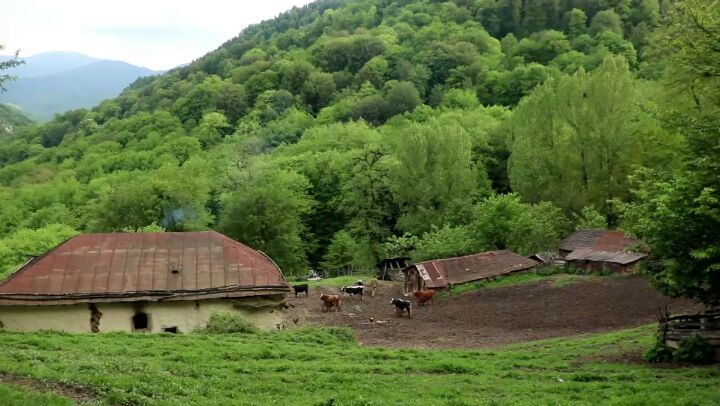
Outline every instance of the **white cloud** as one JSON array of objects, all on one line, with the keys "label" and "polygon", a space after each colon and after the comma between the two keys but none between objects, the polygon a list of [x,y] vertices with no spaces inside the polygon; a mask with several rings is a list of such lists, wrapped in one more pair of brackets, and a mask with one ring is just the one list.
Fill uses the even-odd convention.
[{"label": "white cloud", "polygon": [[265,0],[258,2],[209,0],[189,2],[162,0],[127,0],[120,2],[115,1],[81,0],[47,1],[31,0],[4,0],[0,16],[0,44],[5,45],[4,54],[20,49],[22,57],[49,51],[77,51],[94,57],[120,60],[154,69],[167,69],[193,60],[216,48],[224,42],[235,36],[246,26],[271,18],[293,7],[307,4],[311,0]]}]

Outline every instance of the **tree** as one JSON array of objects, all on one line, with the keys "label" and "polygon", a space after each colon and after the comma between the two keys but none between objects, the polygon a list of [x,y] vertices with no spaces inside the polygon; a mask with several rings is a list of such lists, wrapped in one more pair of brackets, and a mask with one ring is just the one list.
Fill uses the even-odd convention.
[{"label": "tree", "polygon": [[291,274],[302,274],[306,271],[307,252],[311,249],[304,237],[307,229],[303,219],[311,210],[312,202],[308,195],[309,184],[304,176],[289,170],[266,168],[255,166],[244,172],[236,190],[223,198],[223,208],[220,215],[219,227],[221,231],[229,236],[264,252],[276,261],[280,267]]},{"label": "tree", "polygon": [[356,268],[356,255],[358,252],[358,245],[351,235],[351,234],[344,230],[341,230],[334,235],[328,247],[328,251],[323,258],[321,265],[325,270],[332,271],[340,271],[340,273],[346,273]]},{"label": "tree", "polygon": [[472,143],[469,133],[457,124],[440,124],[432,121],[425,124],[410,123],[399,128],[393,128],[393,141],[394,163],[391,168],[389,183],[395,199],[402,213],[398,221],[399,228],[416,235],[429,230],[432,225],[440,226],[449,223],[460,207],[471,205],[477,196],[485,192],[481,187],[481,177],[486,178],[486,173],[480,173],[472,159]]},{"label": "tree", "polygon": [[623,57],[607,57],[599,69],[589,73],[581,69],[573,75],[550,79],[520,103],[511,120],[511,156],[509,162],[509,175],[512,187],[527,202],[551,201],[564,209],[577,212],[587,205],[594,205],[606,216],[613,215],[609,201],[616,198],[626,201],[629,196],[627,178],[635,164],[647,163],[656,166],[673,162],[660,162],[661,152],[655,153],[658,141],[648,141],[659,137],[665,145],[674,143],[674,138],[659,130],[638,106],[635,100],[634,80]]},{"label": "tree", "polygon": [[211,112],[203,115],[202,119],[198,127],[194,130],[192,135],[198,139],[203,148],[208,148],[221,142],[224,137],[229,131],[231,128],[226,118],[222,113],[215,112]]},{"label": "tree", "polygon": [[414,261],[418,261],[466,255],[471,253],[476,250],[477,245],[471,236],[467,228],[463,226],[454,227],[446,225],[441,228],[433,226],[430,231],[424,233],[417,243],[416,248],[411,255]]},{"label": "tree", "polygon": [[476,205],[474,209],[473,219],[468,228],[470,235],[481,250],[509,249],[525,255],[553,249],[557,244],[565,231],[567,221],[560,209],[550,203],[544,202],[534,205],[521,202],[520,198],[514,194],[490,196]]},{"label": "tree", "polygon": [[[17,51],[14,58],[2,61],[0,61],[0,73],[4,70],[10,69],[24,63],[25,62],[17,59],[19,51]],[[3,85],[8,81],[16,79],[14,76],[5,74],[0,74],[0,93],[4,92],[6,89]],[[4,50],[4,45],[0,45],[0,51]]]},{"label": "tree", "polygon": [[35,229],[23,229],[6,236],[0,240],[0,280],[2,280],[12,272],[17,270],[28,259],[28,255],[33,255],[37,256],[41,255],[51,248],[78,233],[77,231],[68,226],[60,224],[50,224],[41,228]]},{"label": "tree", "polygon": [[323,107],[329,104],[336,90],[335,82],[332,75],[328,73],[314,72],[309,75],[307,82],[303,83],[302,92],[305,101],[310,107],[312,112],[316,113]]},{"label": "tree", "polygon": [[683,135],[687,146],[682,166],[676,171],[641,169],[633,177],[633,193],[635,200],[624,207],[624,221],[631,232],[645,241],[653,249],[647,269],[657,286],[665,293],[674,296],[685,296],[709,306],[720,306],[720,177],[720,150],[717,143],[720,138],[720,66],[720,50],[717,46],[720,41],[720,1],[681,0],[675,3],[666,26],[661,29],[660,36],[664,50],[662,56],[668,63],[666,86],[674,90],[682,88],[691,95],[692,103],[686,104],[674,97],[667,103],[668,109],[664,123],[669,129]]},{"label": "tree", "polygon": [[606,217],[602,213],[598,212],[592,205],[583,208],[579,216],[576,214],[574,215],[576,222],[575,230],[590,229],[606,229],[608,226]]},{"label": "tree", "polygon": [[418,91],[412,83],[408,82],[391,82],[387,84],[385,100],[389,110],[388,117],[406,112],[411,111],[416,107],[421,104],[420,96]]},{"label": "tree", "polygon": [[568,18],[568,28],[567,32],[571,38],[575,38],[587,32],[587,16],[584,11],[580,9],[575,8],[570,11]]},{"label": "tree", "polygon": [[590,34],[596,35],[607,30],[619,35],[622,36],[623,30],[622,20],[614,10],[603,10],[595,15],[591,21],[590,30]]}]

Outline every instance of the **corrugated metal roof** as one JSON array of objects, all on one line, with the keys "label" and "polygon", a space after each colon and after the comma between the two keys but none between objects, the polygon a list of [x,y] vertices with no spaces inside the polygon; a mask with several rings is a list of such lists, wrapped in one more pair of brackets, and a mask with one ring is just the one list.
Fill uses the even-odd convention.
[{"label": "corrugated metal roof", "polygon": [[584,260],[598,262],[608,262],[622,264],[624,265],[635,262],[647,256],[645,253],[640,253],[616,251],[600,251],[589,248],[581,248],[572,252],[566,256],[566,260],[572,261],[573,260]]},{"label": "corrugated metal roof", "polygon": [[503,275],[531,268],[537,265],[536,261],[505,250],[498,250],[459,257],[440,259],[422,262],[414,265],[422,275],[421,269],[425,270],[431,281],[425,280],[426,286],[432,288],[441,288],[451,284],[456,284],[485,279]]},{"label": "corrugated metal roof", "polygon": [[590,248],[599,251],[621,251],[630,246],[638,244],[639,241],[628,238],[623,232],[615,230],[585,229],[576,232],[560,242],[559,247],[561,250],[572,251],[582,248]]},{"label": "corrugated metal roof", "polygon": [[290,290],[280,270],[269,257],[217,232],[216,231],[178,233],[110,233],[78,235],[60,244],[42,256],[31,260],[0,285],[0,304],[48,304],[105,301],[159,300],[192,300],[209,297],[252,296],[286,292]]}]

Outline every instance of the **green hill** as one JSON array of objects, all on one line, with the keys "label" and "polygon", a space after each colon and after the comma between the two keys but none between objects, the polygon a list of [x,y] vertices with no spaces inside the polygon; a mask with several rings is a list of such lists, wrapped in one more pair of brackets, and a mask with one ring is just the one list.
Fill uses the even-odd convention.
[{"label": "green hill", "polygon": [[655,0],[524,0],[437,1],[337,0],[316,2],[248,28],[201,59],[157,77],[139,79],[119,96],[90,109],[64,113],[45,125],[28,128],[0,143],[0,237],[0,266],[7,270],[24,260],[15,252],[39,252],[62,236],[75,231],[108,231],[159,226],[169,230],[216,229],[270,254],[287,272],[305,273],[309,266],[330,270],[371,267],[379,257],[410,253],[417,259],[505,247],[526,254],[551,248],[576,223],[598,227],[618,222],[617,206],[607,202],[631,199],[629,176],[637,167],[672,168],[678,165],[681,140],[658,120],[656,110],[670,101],[677,109],[692,108],[693,96],[684,90],[669,99],[659,81],[665,69],[659,38],[651,34],[667,17],[669,4]]},{"label": "green hill", "polygon": [[34,122],[21,111],[15,107],[7,104],[0,103],[0,134],[12,134],[19,130],[20,127],[29,125]]},{"label": "green hill", "polygon": [[93,107],[103,100],[117,96],[126,87],[140,77],[153,75],[159,72],[118,61],[94,59],[81,54],[53,52],[55,53],[40,54],[24,59],[25,63],[9,70],[9,74],[14,75],[17,79],[6,84],[7,91],[0,95],[0,102],[9,103],[20,107],[26,114],[43,121],[48,121],[57,113],[61,113],[72,109]]}]

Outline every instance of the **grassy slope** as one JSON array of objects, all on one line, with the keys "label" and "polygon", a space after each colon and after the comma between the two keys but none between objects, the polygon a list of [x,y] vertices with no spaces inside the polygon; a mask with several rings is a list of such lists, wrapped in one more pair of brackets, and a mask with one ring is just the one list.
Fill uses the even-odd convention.
[{"label": "grassy slope", "polygon": [[4,384],[0,383],[0,401],[3,405],[10,406],[59,406],[72,405],[75,403],[68,398],[50,393],[43,393],[37,392],[17,386]]},{"label": "grassy slope", "polygon": [[[550,281],[555,287],[560,287],[586,280],[590,280],[602,277],[596,274],[580,275],[582,274],[569,274],[558,271],[554,271],[550,274],[542,272],[526,271],[528,272],[521,272],[502,277],[453,286],[452,290],[442,292],[440,296],[455,296],[480,289],[489,288],[493,288],[543,281]],[[622,277],[618,275],[603,276],[606,277]]]},{"label": "grassy slope", "polygon": [[538,404],[595,404],[600,403],[637,404],[720,404],[720,366],[697,368],[657,369],[643,364],[623,364],[587,361],[594,356],[641,351],[651,342],[653,327],[647,326],[621,332],[576,338],[546,340],[498,349],[478,351],[460,350],[435,351],[364,348],[347,339],[346,330],[308,329],[256,335],[162,335],[118,334],[77,335],[53,333],[0,333],[0,371],[92,387],[111,403],[143,404],[150,403],[177,404],[328,404],[332,398],[340,405],[401,404],[485,404],[489,403]]},{"label": "grassy slope", "polygon": [[357,274],[346,276],[342,276],[324,279],[317,281],[297,282],[293,282],[293,284],[302,283],[307,283],[311,286],[344,287],[342,286],[354,285],[357,281],[361,279],[368,282],[376,276],[372,273],[367,273],[365,274]]}]

